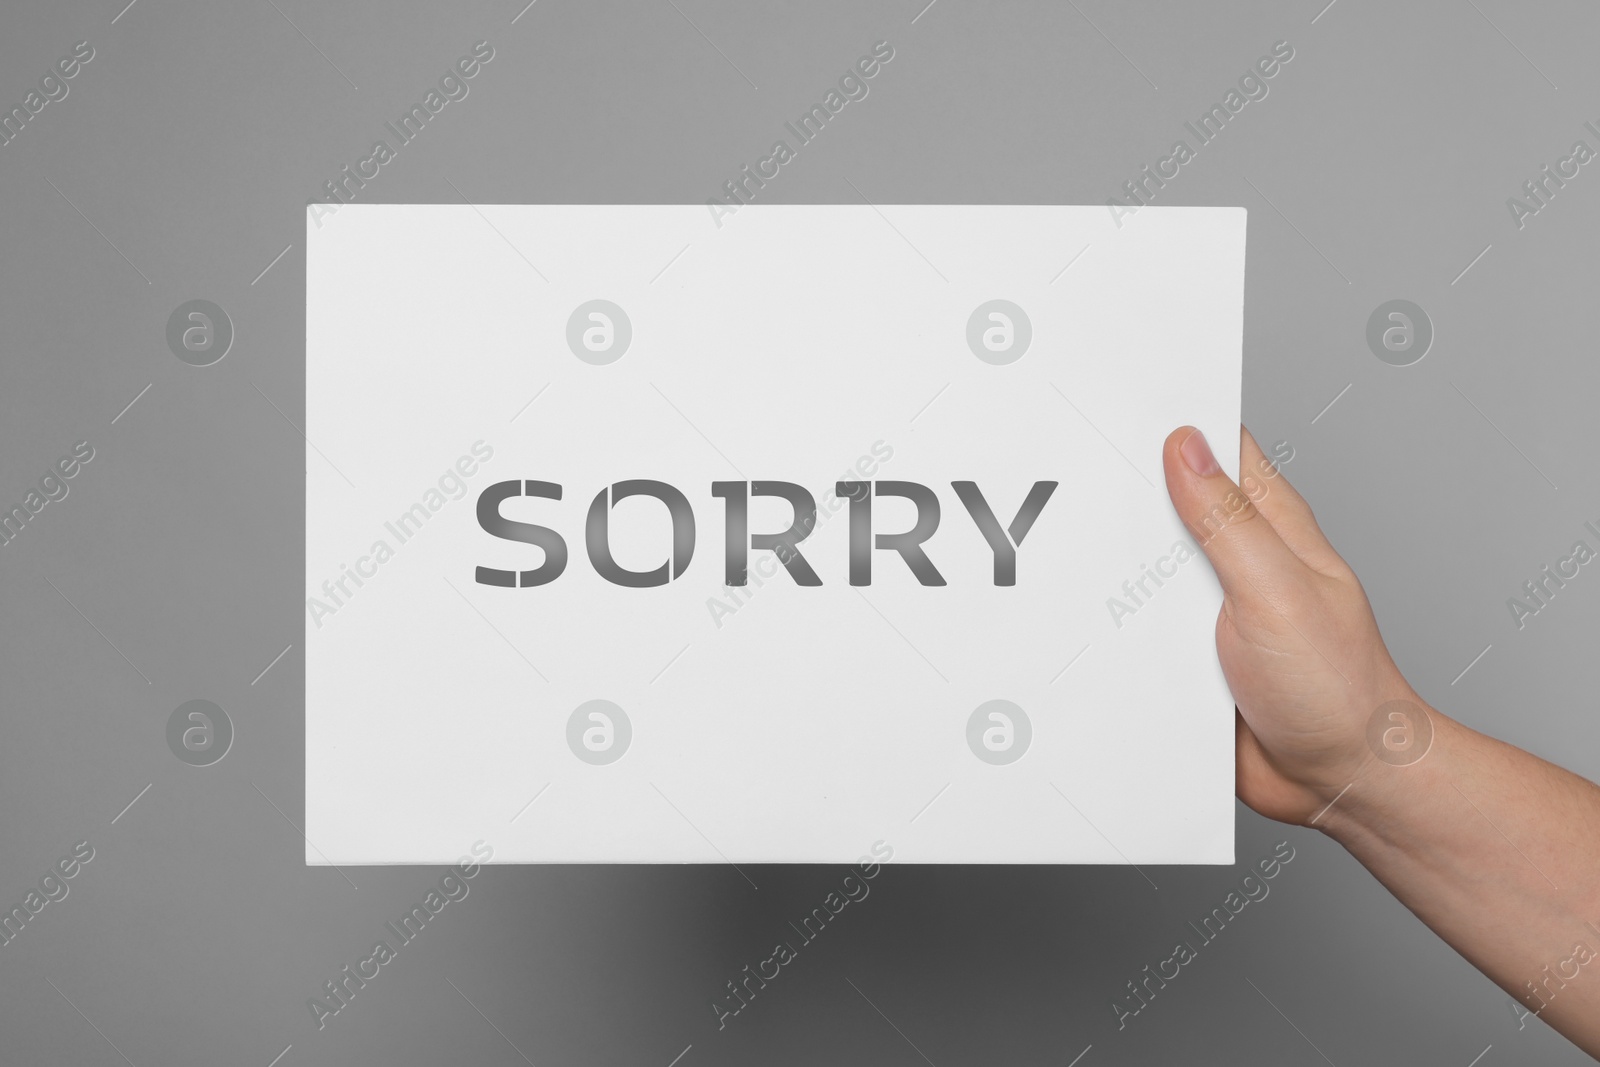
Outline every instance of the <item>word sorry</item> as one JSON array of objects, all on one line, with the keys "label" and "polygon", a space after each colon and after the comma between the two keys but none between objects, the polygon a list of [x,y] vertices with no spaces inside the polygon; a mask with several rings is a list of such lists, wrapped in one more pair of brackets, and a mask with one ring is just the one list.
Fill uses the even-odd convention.
[{"label": "word sorry", "polygon": [[[665,585],[686,571],[696,546],[696,523],[685,494],[665,482],[638,479],[619,482],[598,491],[587,513],[585,543],[592,567],[606,580],[623,587],[640,588]],[[798,586],[819,586],[824,584],[796,546],[811,534],[819,519],[815,497],[799,484],[781,481],[713,481],[712,495],[725,501],[724,584],[731,587],[747,585],[749,550],[772,551]],[[849,585],[872,585],[872,548],[897,551],[922,586],[943,586],[947,584],[921,546],[937,531],[941,516],[940,500],[931,488],[912,481],[838,481],[833,492],[849,501]],[[483,585],[526,588],[551,583],[565,571],[569,549],[559,533],[543,526],[508,519],[499,514],[502,501],[519,496],[561,500],[563,487],[555,482],[510,480],[488,486],[478,498],[477,515],[480,526],[494,537],[532,544],[545,551],[541,567],[519,572],[477,566],[476,581]],[[667,507],[672,526],[671,558],[648,572],[622,568],[613,558],[609,534],[611,508],[618,502],[634,496],[654,497]],[[994,585],[1015,586],[1017,550],[1059,482],[1036,481],[1009,525],[1003,529],[975,482],[959,481],[950,483],[994,553]],[[793,510],[793,523],[780,534],[751,534],[749,530],[749,496],[782,497]],[[886,496],[910,499],[918,516],[909,532],[873,535],[872,499]]]}]

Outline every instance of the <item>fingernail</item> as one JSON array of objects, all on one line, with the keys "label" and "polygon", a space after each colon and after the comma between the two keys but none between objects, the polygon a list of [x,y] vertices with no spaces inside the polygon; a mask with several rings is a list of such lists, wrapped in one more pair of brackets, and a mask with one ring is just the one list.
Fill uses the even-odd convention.
[{"label": "fingernail", "polygon": [[1197,429],[1180,445],[1180,451],[1186,463],[1195,474],[1202,477],[1211,477],[1221,473],[1221,469],[1214,456],[1202,432]]}]

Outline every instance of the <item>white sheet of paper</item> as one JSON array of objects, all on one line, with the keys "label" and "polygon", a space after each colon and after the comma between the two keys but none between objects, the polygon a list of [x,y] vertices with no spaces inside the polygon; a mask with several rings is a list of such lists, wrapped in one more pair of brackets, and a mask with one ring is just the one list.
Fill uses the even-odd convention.
[{"label": "white sheet of paper", "polygon": [[[705,206],[351,205],[307,223],[306,862],[449,863],[482,839],[500,862],[851,862],[883,840],[899,862],[1232,863],[1234,710],[1213,647],[1219,585],[1175,515],[1164,490],[1159,448],[1172,427],[1199,425],[1236,478],[1246,212],[1236,208],[1146,208],[1118,229],[1103,207],[747,206],[715,227]],[[585,543],[586,517],[598,492],[633,478],[667,483],[688,500],[697,537],[687,567],[663,586],[626,588],[600,576]],[[725,506],[712,482],[794,482],[815,496],[819,521],[798,548],[823,584],[801,587],[768,551],[750,551],[748,586],[724,587]],[[871,585],[850,585],[850,505],[830,492],[840,480],[920,482],[937,496],[941,522],[921,547],[947,585],[922,585],[896,550],[871,550]],[[559,533],[569,557],[556,580],[520,589],[478,583],[477,567],[534,572],[547,558],[535,545],[491,535],[477,519],[480,493],[502,481],[559,483],[561,499],[511,496],[499,514]],[[617,566],[639,573],[660,567],[674,548],[667,506],[642,495],[613,502],[608,536]],[[1004,527],[1037,481],[1059,483],[1016,551],[1016,585],[995,585],[995,554],[951,485],[974,481]],[[875,534],[903,533],[916,521],[911,500],[880,494],[871,500]],[[779,534],[794,516],[781,498],[751,498],[749,531]]]}]

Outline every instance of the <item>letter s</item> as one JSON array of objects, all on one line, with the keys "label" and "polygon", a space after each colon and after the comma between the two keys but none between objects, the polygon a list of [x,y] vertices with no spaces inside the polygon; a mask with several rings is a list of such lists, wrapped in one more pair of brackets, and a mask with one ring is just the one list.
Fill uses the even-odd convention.
[{"label": "letter s", "polygon": [[564,571],[568,557],[566,542],[558,533],[543,526],[506,519],[499,512],[500,504],[506,499],[520,495],[561,500],[562,488],[559,484],[531,480],[523,482],[509,480],[496,483],[486,488],[480,495],[477,506],[477,515],[480,526],[492,536],[532,544],[544,550],[545,559],[540,567],[520,573],[477,566],[475,576],[478,584],[505,587],[528,587],[546,584],[556,579]]}]

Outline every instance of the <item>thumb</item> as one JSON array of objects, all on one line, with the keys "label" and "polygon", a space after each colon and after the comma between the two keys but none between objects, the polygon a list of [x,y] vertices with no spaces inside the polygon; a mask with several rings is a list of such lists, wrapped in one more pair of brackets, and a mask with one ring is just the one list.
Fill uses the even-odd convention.
[{"label": "thumb", "polygon": [[1223,472],[1202,432],[1190,425],[1174,430],[1164,442],[1163,463],[1168,492],[1178,514],[1212,564],[1227,597],[1236,603],[1259,603],[1298,569],[1300,562],[1245,492]]}]

